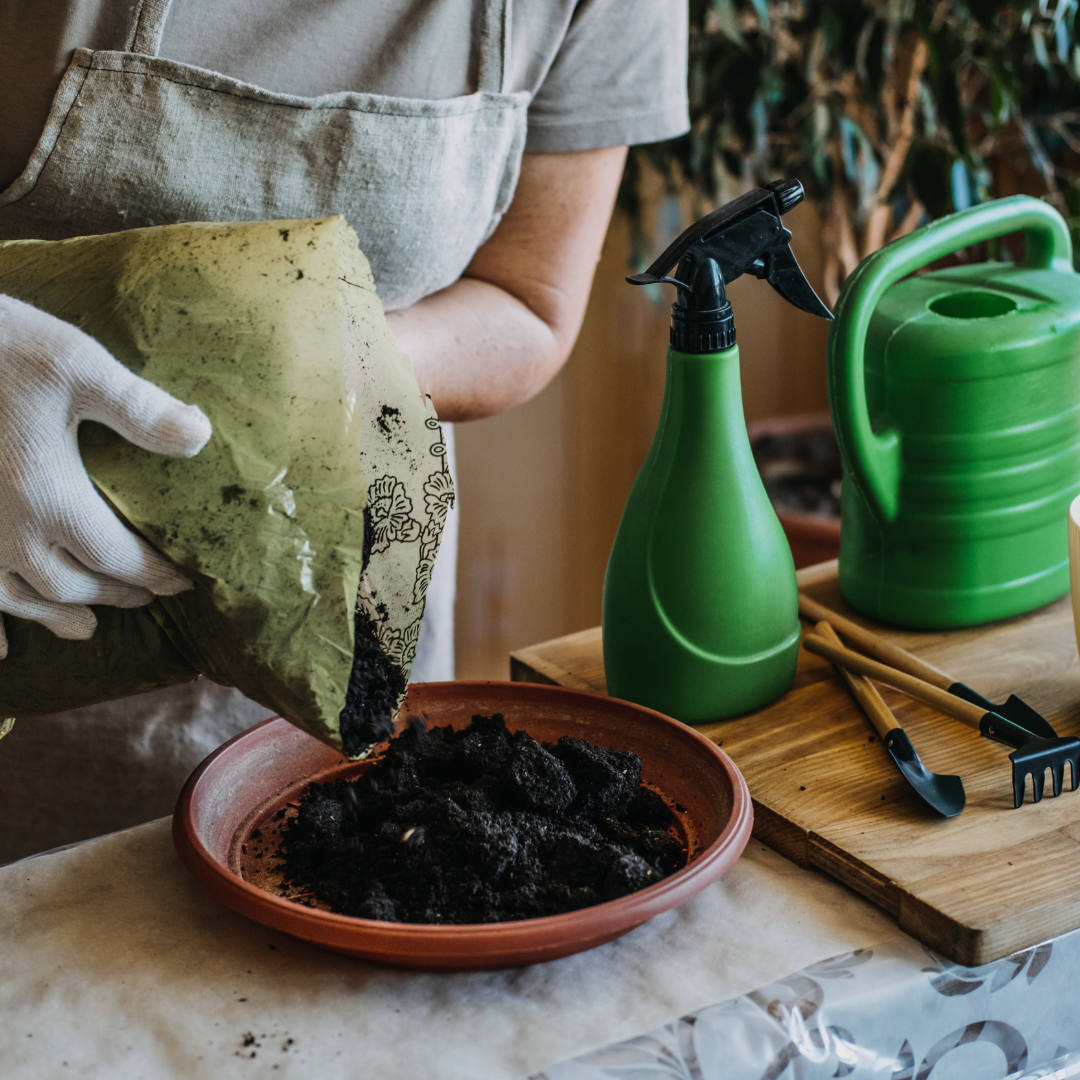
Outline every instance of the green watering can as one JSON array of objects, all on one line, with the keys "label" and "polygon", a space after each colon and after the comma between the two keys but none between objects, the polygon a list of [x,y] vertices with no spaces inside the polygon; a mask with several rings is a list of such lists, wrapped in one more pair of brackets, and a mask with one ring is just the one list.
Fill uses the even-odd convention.
[{"label": "green watering can", "polygon": [[[1060,215],[1044,202],[1021,196],[986,203],[937,221],[866,258],[844,285],[827,345],[830,406],[843,460],[840,588],[850,606],[876,619],[914,628],[949,628],[1020,615],[1069,592],[1067,509],[1080,490],[1080,276],[1073,271],[1069,230]],[[956,267],[908,277],[923,266],[967,246],[1018,231],[1025,233],[1025,257],[1019,264],[995,263]]]}]

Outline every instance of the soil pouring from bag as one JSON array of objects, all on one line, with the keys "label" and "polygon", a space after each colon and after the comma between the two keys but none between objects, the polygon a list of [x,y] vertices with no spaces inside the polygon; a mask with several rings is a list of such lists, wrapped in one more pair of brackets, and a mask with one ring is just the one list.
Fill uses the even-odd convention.
[{"label": "soil pouring from bag", "polygon": [[[373,620],[363,609],[358,608],[354,619],[355,631],[354,661],[347,690],[345,706],[339,715],[339,728],[345,754],[357,757],[393,733],[393,717],[407,685],[406,674],[381,650]],[[365,546],[371,534],[371,528],[365,524]]]},{"label": "soil pouring from bag", "polygon": [[639,756],[567,737],[541,745],[524,731],[509,733],[502,715],[474,716],[469,727],[455,732],[450,726],[427,730],[419,720],[394,740],[376,764],[356,780],[311,785],[294,816],[282,822],[279,868],[291,897],[343,914],[381,920],[420,923],[487,923],[558,914],[619,897],[659,881],[686,863],[686,850],[669,831],[674,817],[659,794],[642,785]]}]

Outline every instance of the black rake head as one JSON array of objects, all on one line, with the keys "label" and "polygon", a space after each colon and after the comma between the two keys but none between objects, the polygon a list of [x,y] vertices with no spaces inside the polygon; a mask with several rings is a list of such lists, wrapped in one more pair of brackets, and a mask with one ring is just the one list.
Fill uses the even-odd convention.
[{"label": "black rake head", "polygon": [[1023,804],[1027,775],[1032,777],[1033,803],[1039,803],[1043,797],[1046,768],[1051,770],[1054,798],[1062,792],[1066,762],[1071,765],[1072,789],[1076,791],[1080,777],[1080,740],[1075,737],[1044,738],[996,712],[988,712],[981,718],[980,729],[983,736],[1016,748],[1009,756],[1013,766],[1014,809]]},{"label": "black rake head", "polygon": [[1077,791],[1080,766],[1080,740],[1074,737],[1047,739],[1032,735],[1030,740],[1009,755],[1013,768],[1014,808],[1018,808],[1023,804],[1027,777],[1031,774],[1032,782],[1033,803],[1038,803],[1043,798],[1046,769],[1051,771],[1053,796],[1057,797],[1062,792],[1066,762],[1070,765],[1073,791]]}]

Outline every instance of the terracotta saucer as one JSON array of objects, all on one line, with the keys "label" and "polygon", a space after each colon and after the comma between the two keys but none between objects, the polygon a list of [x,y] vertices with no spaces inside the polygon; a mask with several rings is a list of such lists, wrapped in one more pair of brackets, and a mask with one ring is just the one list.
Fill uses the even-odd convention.
[{"label": "terracotta saucer", "polygon": [[734,864],[749,840],[753,814],[745,781],[729,757],[695,730],[652,710],[600,695],[528,683],[456,682],[413,685],[403,706],[399,726],[408,715],[424,715],[430,725],[466,727],[474,714],[504,713],[510,730],[524,729],[541,742],[569,735],[641,755],[644,782],[665,797],[676,816],[675,831],[690,852],[687,866],[654,885],[625,897],[561,915],[495,924],[424,925],[375,921],[339,915],[284,897],[274,874],[263,869],[274,846],[278,811],[296,803],[310,782],[356,775],[371,764],[352,762],[280,718],[268,720],[231,740],[208,757],[190,777],[180,795],[173,820],[173,840],[183,864],[204,888],[230,908],[260,923],[337,952],[394,965],[426,969],[494,969],[557,959],[610,941],[660,913],[681,904],[721,876]]}]

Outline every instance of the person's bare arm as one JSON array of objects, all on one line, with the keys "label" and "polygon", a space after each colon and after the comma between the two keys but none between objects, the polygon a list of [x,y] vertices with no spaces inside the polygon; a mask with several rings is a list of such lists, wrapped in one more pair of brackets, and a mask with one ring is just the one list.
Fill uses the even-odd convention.
[{"label": "person's bare arm", "polygon": [[513,201],[492,237],[479,249],[461,280],[405,310],[387,314],[390,327],[400,347],[410,356],[421,389],[430,393],[440,418],[451,422],[477,419],[504,411],[538,393],[562,367],[578,335],[621,175],[626,147],[572,153],[524,155],[520,178]]}]

